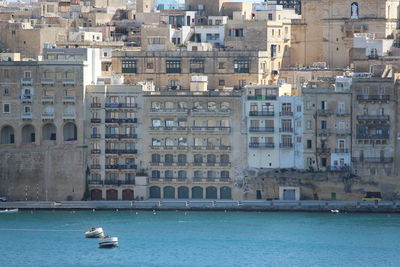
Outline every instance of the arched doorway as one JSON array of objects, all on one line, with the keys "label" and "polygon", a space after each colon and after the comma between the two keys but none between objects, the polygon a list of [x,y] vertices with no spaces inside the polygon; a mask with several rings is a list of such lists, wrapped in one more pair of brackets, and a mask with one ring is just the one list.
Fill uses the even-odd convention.
[{"label": "arched doorway", "polygon": [[122,200],[134,200],[134,191],[130,189],[124,189],[122,192]]},{"label": "arched doorway", "polygon": [[1,144],[13,144],[15,143],[14,134],[14,128],[8,125],[6,126],[4,126],[1,130]]},{"label": "arched doorway", "polygon": [[48,123],[43,126],[42,132],[42,136],[43,140],[56,140],[56,135],[57,129],[55,125],[51,123]]},{"label": "arched doorway", "polygon": [[189,191],[188,187],[182,186],[180,187],[178,187],[178,198],[181,199],[188,199],[189,197]]},{"label": "arched doorway", "polygon": [[77,128],[75,124],[71,122],[69,122],[65,124],[63,129],[64,141],[76,141],[77,139]]},{"label": "arched doorway", "polygon": [[192,188],[192,198],[195,199],[203,199],[203,188],[198,186],[196,186]]},{"label": "arched doorway", "polygon": [[175,197],[175,188],[171,186],[167,186],[163,188],[164,192],[164,199],[174,199]]},{"label": "arched doorway", "polygon": [[217,193],[217,188],[212,186],[210,186],[206,188],[206,199],[216,199],[218,198]]},{"label": "arched doorway", "polygon": [[224,186],[225,187],[221,187],[220,190],[220,199],[232,199],[231,192],[231,188]]},{"label": "arched doorway", "polygon": [[98,189],[92,189],[91,192],[91,200],[102,200],[102,191]]},{"label": "arched doorway", "polygon": [[106,200],[118,200],[118,191],[114,189],[110,189],[106,191]]},{"label": "arched doorway", "polygon": [[151,186],[149,190],[150,192],[149,191],[150,195],[149,193],[150,196],[148,197],[153,198],[161,198],[161,192],[160,187],[156,186],[152,186],[152,188]]},{"label": "arched doorway", "polygon": [[35,137],[35,130],[33,126],[29,124],[28,124],[24,126],[21,131],[22,143],[34,143],[36,138]]}]

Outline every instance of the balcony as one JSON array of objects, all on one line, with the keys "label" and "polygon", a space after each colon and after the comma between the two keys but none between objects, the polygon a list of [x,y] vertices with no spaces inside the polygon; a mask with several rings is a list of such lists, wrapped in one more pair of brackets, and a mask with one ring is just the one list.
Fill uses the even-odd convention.
[{"label": "balcony", "polygon": [[177,131],[181,132],[184,131],[188,131],[188,127],[184,126],[170,126],[172,127],[166,126],[160,126],[156,127],[150,127],[150,131]]},{"label": "balcony", "polygon": [[54,78],[43,78],[45,79],[41,79],[41,84],[44,85],[53,85],[55,82]]},{"label": "balcony", "polygon": [[327,129],[318,129],[318,135],[321,136],[327,136],[329,134],[329,130]]},{"label": "balcony", "polygon": [[54,101],[54,96],[42,96],[42,103],[53,103]]},{"label": "balcony", "polygon": [[197,133],[230,133],[231,131],[231,127],[208,127],[195,126],[191,127],[192,132]]},{"label": "balcony", "polygon": [[317,148],[316,150],[318,154],[329,154],[331,152],[330,148]]},{"label": "balcony", "polygon": [[106,149],[105,152],[107,154],[120,154],[118,155],[123,154],[136,154],[139,152],[135,149]]},{"label": "balcony", "polygon": [[292,133],[293,132],[293,128],[281,128],[278,130],[282,133]]},{"label": "balcony", "polygon": [[32,116],[32,112],[25,112],[21,113],[21,118],[24,119],[32,119],[33,115]]},{"label": "balcony", "polygon": [[249,148],[254,148],[261,149],[266,148],[270,149],[275,147],[275,144],[273,143],[250,143],[249,146]]},{"label": "balcony", "polygon": [[277,96],[275,95],[267,95],[265,96],[249,96],[248,95],[247,100],[262,100],[260,101],[265,100],[263,101],[270,100],[276,100],[277,98]]},{"label": "balcony", "polygon": [[76,117],[75,113],[63,113],[62,118],[65,120],[74,120]]},{"label": "balcony", "polygon": [[113,164],[111,165],[105,165],[105,169],[109,169],[124,170],[131,170],[135,169],[135,170],[137,169],[137,165],[131,164]]},{"label": "balcony", "polygon": [[91,103],[90,106],[92,108],[101,108],[101,103]]},{"label": "balcony", "polygon": [[334,132],[336,135],[351,135],[351,130],[349,129],[335,129]]},{"label": "balcony", "polygon": [[250,127],[249,131],[255,133],[273,133],[274,131],[274,127]]},{"label": "balcony", "polygon": [[335,153],[349,153],[349,149],[347,148],[336,148],[335,151]]},{"label": "balcony", "polygon": [[91,165],[91,169],[101,169],[101,165],[99,164],[93,164],[95,165]]},{"label": "balcony", "polygon": [[103,181],[102,180],[102,185],[112,185],[116,186],[127,185],[134,185],[135,183],[135,181],[133,180],[111,180],[107,179]]},{"label": "balcony", "polygon": [[106,134],[105,137],[107,139],[135,139],[137,138],[137,134]]},{"label": "balcony", "polygon": [[291,111],[283,111],[278,114],[281,116],[293,116],[293,112]]},{"label": "balcony", "polygon": [[348,112],[346,112],[342,110],[337,110],[336,112],[336,116],[350,116],[350,113]]},{"label": "balcony", "polygon": [[73,79],[64,79],[63,81],[62,79],[62,84],[65,85],[74,85],[75,84],[75,80]]},{"label": "balcony", "polygon": [[327,169],[328,171],[333,172],[349,172],[351,171],[351,167],[349,166],[329,166]]},{"label": "balcony", "polygon": [[249,116],[273,116],[275,115],[274,111],[250,111],[249,114]]},{"label": "balcony", "polygon": [[33,79],[31,78],[22,78],[21,80],[21,84],[24,85],[32,85],[33,81]]},{"label": "balcony", "polygon": [[293,148],[293,143],[280,143],[280,148],[285,149],[289,149]]},{"label": "balcony", "polygon": [[149,147],[153,150],[188,150],[188,146],[184,145],[172,145],[170,146],[151,146]]},{"label": "balcony", "polygon": [[373,163],[393,163],[393,157],[362,157],[356,158],[358,157],[353,157],[352,160],[352,162],[356,162]]},{"label": "balcony", "polygon": [[101,154],[101,149],[92,149],[91,152],[91,154]]},{"label": "balcony", "polygon": [[75,96],[65,96],[62,98],[62,102],[64,103],[71,104],[75,104],[76,99]]},{"label": "balcony", "polygon": [[386,102],[390,100],[390,95],[357,95],[357,99],[358,101],[371,102]]},{"label": "balcony", "polygon": [[388,121],[390,120],[390,116],[388,115],[357,115],[357,120],[362,121]]},{"label": "balcony", "polygon": [[332,114],[332,112],[331,112],[327,109],[319,109],[317,112],[318,116],[328,116]]},{"label": "balcony", "polygon": [[231,146],[193,146],[192,148],[193,150],[197,150],[198,152],[198,150],[209,151],[222,150],[226,151],[231,150]]},{"label": "balcony", "polygon": [[113,103],[107,102],[109,103],[105,103],[105,108],[110,109],[129,109],[136,108],[139,106],[135,103]]},{"label": "balcony", "polygon": [[120,124],[123,123],[137,123],[137,118],[106,118],[105,121],[105,123],[116,123]]},{"label": "balcony", "polygon": [[99,134],[91,134],[90,138],[94,139],[98,139],[101,138],[101,135]]},{"label": "balcony", "polygon": [[101,119],[99,118],[91,118],[90,122],[91,120],[91,123],[101,123]]},{"label": "balcony", "polygon": [[21,102],[24,103],[32,103],[32,101],[33,95],[22,95],[21,98]]},{"label": "balcony", "polygon": [[149,110],[151,114],[168,115],[186,115],[190,112],[189,111],[188,109],[156,109],[153,108]]},{"label": "balcony", "polygon": [[231,114],[231,110],[230,109],[218,110],[206,110],[194,109],[191,111],[193,116],[228,116]]},{"label": "balcony", "polygon": [[357,133],[356,139],[366,139],[381,140],[385,140],[389,139],[389,133],[376,134],[370,133]]},{"label": "balcony", "polygon": [[43,113],[42,114],[42,120],[53,120],[54,118],[54,113],[51,113],[45,112]]}]

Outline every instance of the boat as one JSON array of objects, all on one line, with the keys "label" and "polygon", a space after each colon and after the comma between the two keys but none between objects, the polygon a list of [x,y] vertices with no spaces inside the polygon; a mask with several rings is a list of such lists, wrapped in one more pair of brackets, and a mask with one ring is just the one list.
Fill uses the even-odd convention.
[{"label": "boat", "polygon": [[89,230],[85,232],[85,237],[88,238],[102,238],[104,237],[104,233],[103,228],[94,228],[94,227]]},{"label": "boat", "polygon": [[336,209],[332,209],[331,212],[331,213],[338,214],[339,212],[340,211]]},{"label": "boat", "polygon": [[99,240],[99,248],[111,248],[118,247],[118,237],[114,237],[106,236]]},{"label": "boat", "polygon": [[16,209],[10,209],[0,210],[0,213],[17,213],[18,211],[17,207]]}]

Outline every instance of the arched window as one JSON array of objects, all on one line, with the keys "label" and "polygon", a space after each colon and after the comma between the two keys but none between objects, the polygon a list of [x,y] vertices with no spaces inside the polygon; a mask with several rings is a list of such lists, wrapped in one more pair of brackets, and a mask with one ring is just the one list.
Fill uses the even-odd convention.
[{"label": "arched window", "polygon": [[15,143],[14,132],[14,128],[8,125],[6,126],[4,126],[1,130],[1,144],[13,144]]},{"label": "arched window", "polygon": [[155,179],[159,179],[160,177],[160,171],[158,170],[153,170],[151,173],[151,178]]},{"label": "arched window", "polygon": [[55,125],[51,123],[47,123],[49,124],[45,124],[42,129],[43,140],[56,140],[56,133],[57,129]]},{"label": "arched window", "polygon": [[203,199],[203,188],[198,186],[196,186],[192,188],[192,198],[195,199]]},{"label": "arched window", "polygon": [[194,163],[202,163],[203,161],[203,156],[200,154],[195,154],[194,157]]},{"label": "arched window", "polygon": [[25,125],[22,129],[22,133],[21,131],[22,137],[22,143],[34,143],[36,138],[35,137],[35,131],[33,126],[28,124],[29,125]]},{"label": "arched window", "polygon": [[212,154],[208,154],[207,157],[207,163],[215,163],[216,161],[216,155]]},{"label": "arched window", "polygon": [[153,186],[149,188],[149,198],[161,198],[161,192],[160,187],[156,186]]},{"label": "arched window", "polygon": [[182,170],[178,171],[178,179],[183,180],[185,180],[187,177],[187,172],[185,170]]},{"label": "arched window", "polygon": [[232,199],[231,190],[231,188],[224,186],[225,187],[221,187],[220,190],[220,199]]},{"label": "arched window", "polygon": [[226,179],[224,180],[229,179],[230,173],[229,175],[229,171],[221,171],[221,179]]},{"label": "arched window", "polygon": [[175,197],[175,188],[171,186],[165,186],[163,190],[165,200],[166,199],[174,199]]},{"label": "arched window", "polygon": [[77,128],[75,124],[71,122],[69,122],[65,124],[63,129],[64,141],[76,141],[77,139]]},{"label": "arched window", "polygon": [[184,186],[180,186],[182,187],[178,187],[178,198],[181,199],[188,199],[189,197],[189,191],[188,187]]},{"label": "arched window", "polygon": [[218,198],[217,193],[217,188],[212,186],[208,187],[206,189],[206,199],[216,199]]},{"label": "arched window", "polygon": [[183,164],[185,164],[187,161],[187,156],[184,154],[179,154],[178,157],[178,163]]},{"label": "arched window", "polygon": [[174,161],[173,155],[171,154],[166,154],[165,157],[165,163],[171,163],[171,165]]},{"label": "arched window", "polygon": [[152,154],[152,163],[160,163],[160,155],[158,154]]}]

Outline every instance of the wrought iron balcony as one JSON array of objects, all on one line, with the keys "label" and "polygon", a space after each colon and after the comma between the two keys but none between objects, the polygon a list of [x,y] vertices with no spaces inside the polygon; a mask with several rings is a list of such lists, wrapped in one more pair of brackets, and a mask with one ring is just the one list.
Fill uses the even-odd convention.
[{"label": "wrought iron balcony", "polygon": [[388,121],[390,120],[390,116],[388,115],[357,115],[357,120],[364,121],[362,120],[369,121]]},{"label": "wrought iron balcony", "polygon": [[249,131],[252,132],[268,133],[273,133],[274,131],[274,127],[250,127]]},{"label": "wrought iron balcony", "polygon": [[318,116],[328,116],[332,114],[332,112],[330,110],[326,109],[319,109],[317,113],[318,113]]},{"label": "wrought iron balcony", "polygon": [[21,83],[24,85],[31,85],[33,83],[33,79],[31,78],[25,78],[27,77],[21,79]]},{"label": "wrought iron balcony", "polygon": [[91,165],[91,169],[101,169],[101,165],[99,164],[93,164],[95,165]]},{"label": "wrought iron balcony", "polygon": [[193,116],[209,116],[216,115],[223,116],[227,116],[231,114],[231,110],[229,109],[224,109],[212,110],[198,109],[194,109],[191,111]]},{"label": "wrought iron balcony", "polygon": [[117,124],[126,123],[137,123],[137,118],[106,118],[105,121],[105,123],[119,123]]},{"label": "wrought iron balcony", "polygon": [[188,114],[189,110],[190,109],[158,109],[152,108],[151,110],[150,108],[150,113],[154,113],[163,115],[170,115],[174,114],[181,115]]},{"label": "wrought iron balcony", "polygon": [[54,101],[54,96],[42,96],[42,103],[53,103]]},{"label": "wrought iron balcony", "polygon": [[249,146],[251,148],[261,148],[259,149],[266,148],[274,148],[275,146],[275,144],[273,143],[250,143]]},{"label": "wrought iron balcony", "polygon": [[393,157],[352,157],[352,162],[356,162],[373,163],[393,163]]},{"label": "wrought iron balcony", "polygon": [[293,116],[293,112],[291,111],[283,111],[278,114],[281,116]]},{"label": "wrought iron balcony", "polygon": [[250,111],[249,114],[249,116],[273,116],[275,115],[274,111]]},{"label": "wrought iron balcony", "polygon": [[101,123],[101,119],[99,118],[91,118],[90,122],[91,120],[91,123]]},{"label": "wrought iron balcony", "polygon": [[280,148],[286,149],[290,149],[293,148],[293,143],[280,143]]},{"label": "wrought iron balcony", "polygon": [[90,138],[94,139],[98,139],[101,138],[101,135],[99,134],[91,134]]},{"label": "wrought iron balcony", "polygon": [[332,151],[331,150],[330,148],[318,148],[316,149],[317,153],[322,154],[328,154]]},{"label": "wrought iron balcony", "polygon": [[335,148],[335,153],[349,153],[349,149],[347,148]]},{"label": "wrought iron balcony", "polygon": [[231,146],[193,146],[192,149],[195,150],[231,150]]},{"label": "wrought iron balcony", "polygon": [[133,164],[112,164],[110,165],[105,165],[105,169],[114,169],[121,170],[128,169],[132,170],[133,169],[137,169],[137,165]]},{"label": "wrought iron balcony", "polygon": [[90,106],[92,108],[101,108],[101,103],[91,103]]},{"label": "wrought iron balcony", "polygon": [[62,98],[62,102],[65,103],[69,103],[74,104],[76,100],[75,96],[65,96]]},{"label": "wrought iron balcony", "polygon": [[226,133],[230,133],[231,129],[231,127],[212,127],[194,126],[192,127],[191,128],[192,132],[204,132],[211,133],[209,132]]},{"label": "wrought iron balcony", "polygon": [[150,127],[150,130],[153,131],[187,131],[188,129],[188,127],[184,126],[170,126],[172,127],[166,126],[159,126],[157,127]]},{"label": "wrought iron balcony", "polygon": [[138,151],[135,149],[106,149],[105,152],[107,154],[137,154]]},{"label": "wrought iron balcony", "polygon": [[91,152],[91,154],[101,154],[101,149],[92,149]]},{"label": "wrought iron balcony", "polygon": [[137,134],[106,134],[105,137],[107,139],[135,139],[137,138]]},{"label": "wrought iron balcony", "polygon": [[293,132],[293,128],[289,128],[285,127],[287,128],[280,128],[280,132],[285,133],[292,133]]},{"label": "wrought iron balcony", "polygon": [[113,103],[107,102],[109,103],[105,103],[105,108],[122,108],[129,109],[136,108],[139,106],[135,103]]},{"label": "wrought iron balcony", "polygon": [[277,98],[277,96],[275,95],[266,95],[262,96],[248,96],[247,99],[250,100],[276,100]]},{"label": "wrought iron balcony", "polygon": [[390,95],[357,95],[357,100],[359,101],[374,102],[378,101],[379,102],[385,102],[390,100]]}]

